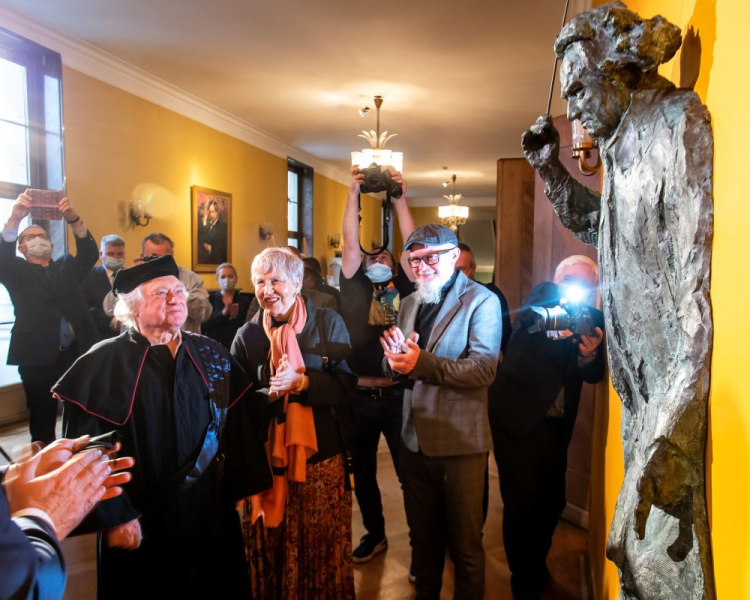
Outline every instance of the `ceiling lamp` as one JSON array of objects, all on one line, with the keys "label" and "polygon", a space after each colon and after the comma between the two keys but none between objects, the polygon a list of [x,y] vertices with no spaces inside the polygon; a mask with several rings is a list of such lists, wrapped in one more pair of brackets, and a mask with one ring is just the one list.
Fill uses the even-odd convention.
[{"label": "ceiling lamp", "polygon": [[453,194],[442,196],[447,199],[449,203],[438,208],[438,215],[444,225],[455,231],[457,230],[459,225],[464,225],[469,216],[469,207],[458,204],[461,198],[461,194],[456,194],[455,189],[456,175],[452,175],[453,189]]},{"label": "ceiling lamp", "polygon": [[375,96],[374,99],[377,115],[377,123],[375,131],[364,131],[357,137],[362,137],[369,142],[371,147],[363,149],[360,153],[356,151],[351,153],[352,161],[351,165],[356,165],[362,169],[370,167],[373,163],[381,167],[391,167],[400,173],[403,169],[403,153],[385,149],[386,143],[397,134],[388,135],[387,131],[380,133],[380,108],[384,99],[380,96]]}]

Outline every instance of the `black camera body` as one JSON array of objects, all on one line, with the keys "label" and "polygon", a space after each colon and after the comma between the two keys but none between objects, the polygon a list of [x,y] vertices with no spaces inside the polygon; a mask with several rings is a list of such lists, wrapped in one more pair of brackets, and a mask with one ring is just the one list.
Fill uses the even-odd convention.
[{"label": "black camera body", "polygon": [[378,193],[384,191],[392,198],[400,198],[403,193],[402,186],[391,178],[390,170],[386,167],[382,168],[375,163],[373,163],[368,167],[359,171],[365,176],[364,182],[360,187],[361,193]]},{"label": "black camera body", "polygon": [[593,335],[596,327],[603,328],[603,317],[601,312],[582,303],[573,303],[567,302],[563,299],[558,306],[547,308],[539,306],[531,306],[524,315],[522,323],[527,326],[528,333],[535,333],[547,331],[560,331],[569,330],[575,335]]}]

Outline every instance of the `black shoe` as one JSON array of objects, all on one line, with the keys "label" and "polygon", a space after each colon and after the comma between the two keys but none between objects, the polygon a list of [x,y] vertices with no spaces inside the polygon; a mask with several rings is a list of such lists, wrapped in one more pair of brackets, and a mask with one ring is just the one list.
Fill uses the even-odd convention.
[{"label": "black shoe", "polygon": [[352,558],[353,562],[359,564],[368,562],[378,554],[386,550],[388,545],[387,540],[385,537],[378,539],[369,534],[367,534],[361,538],[359,546],[352,552]]}]

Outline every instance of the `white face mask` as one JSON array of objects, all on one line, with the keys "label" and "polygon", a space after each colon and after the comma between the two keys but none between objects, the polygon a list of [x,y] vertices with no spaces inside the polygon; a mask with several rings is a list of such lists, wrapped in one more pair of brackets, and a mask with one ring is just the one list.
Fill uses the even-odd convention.
[{"label": "white face mask", "polygon": [[43,258],[49,256],[52,250],[52,245],[50,241],[40,237],[36,237],[24,242],[26,249],[26,254],[36,258]]},{"label": "white face mask", "polygon": [[366,268],[365,274],[373,283],[381,283],[390,280],[393,276],[392,269],[386,265],[379,263],[374,263]]},{"label": "white face mask", "polygon": [[123,259],[114,258],[105,256],[103,260],[104,266],[108,269],[115,272],[122,268],[124,264],[125,260]]},{"label": "white face mask", "polygon": [[237,279],[234,277],[228,277],[219,280],[219,286],[222,291],[229,291],[234,290],[236,285]]}]

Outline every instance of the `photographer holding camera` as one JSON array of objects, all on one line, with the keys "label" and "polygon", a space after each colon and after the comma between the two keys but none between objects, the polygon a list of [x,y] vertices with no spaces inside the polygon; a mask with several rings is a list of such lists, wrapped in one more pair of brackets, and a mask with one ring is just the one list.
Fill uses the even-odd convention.
[{"label": "photographer holding camera", "polygon": [[550,577],[546,562],[554,530],[566,504],[565,481],[567,466],[567,448],[572,436],[583,382],[598,383],[604,376],[604,352],[599,348],[604,338],[602,313],[594,307],[598,282],[598,268],[595,262],[583,255],[573,255],[558,264],[553,282],[544,282],[536,286],[525,300],[521,311],[516,319],[500,371],[499,393],[489,408],[489,414],[504,506],[503,537],[511,574],[511,587],[515,598],[539,598],[539,591],[547,586]]},{"label": "photographer holding camera", "polygon": [[[412,270],[407,260],[408,252],[403,253],[399,270],[392,254],[387,250],[365,254],[361,253],[358,213],[360,191],[380,189],[377,173],[370,172],[370,178],[356,166],[351,167],[351,180],[343,222],[343,246],[340,284],[342,315],[350,334],[353,352],[348,362],[358,378],[357,394],[352,404],[356,429],[353,446],[355,465],[355,491],[367,532],[353,552],[353,562],[365,563],[387,548],[387,543],[380,490],[377,481],[377,454],[381,431],[385,438],[392,456],[394,467],[398,474],[404,383],[393,383],[382,371],[383,350],[379,340],[384,331],[395,325],[401,301],[414,291]],[[406,199],[407,184],[397,171],[389,171],[385,185],[400,186],[395,190],[386,188],[396,200],[393,204],[402,237],[405,241],[414,230],[414,224]]]}]

